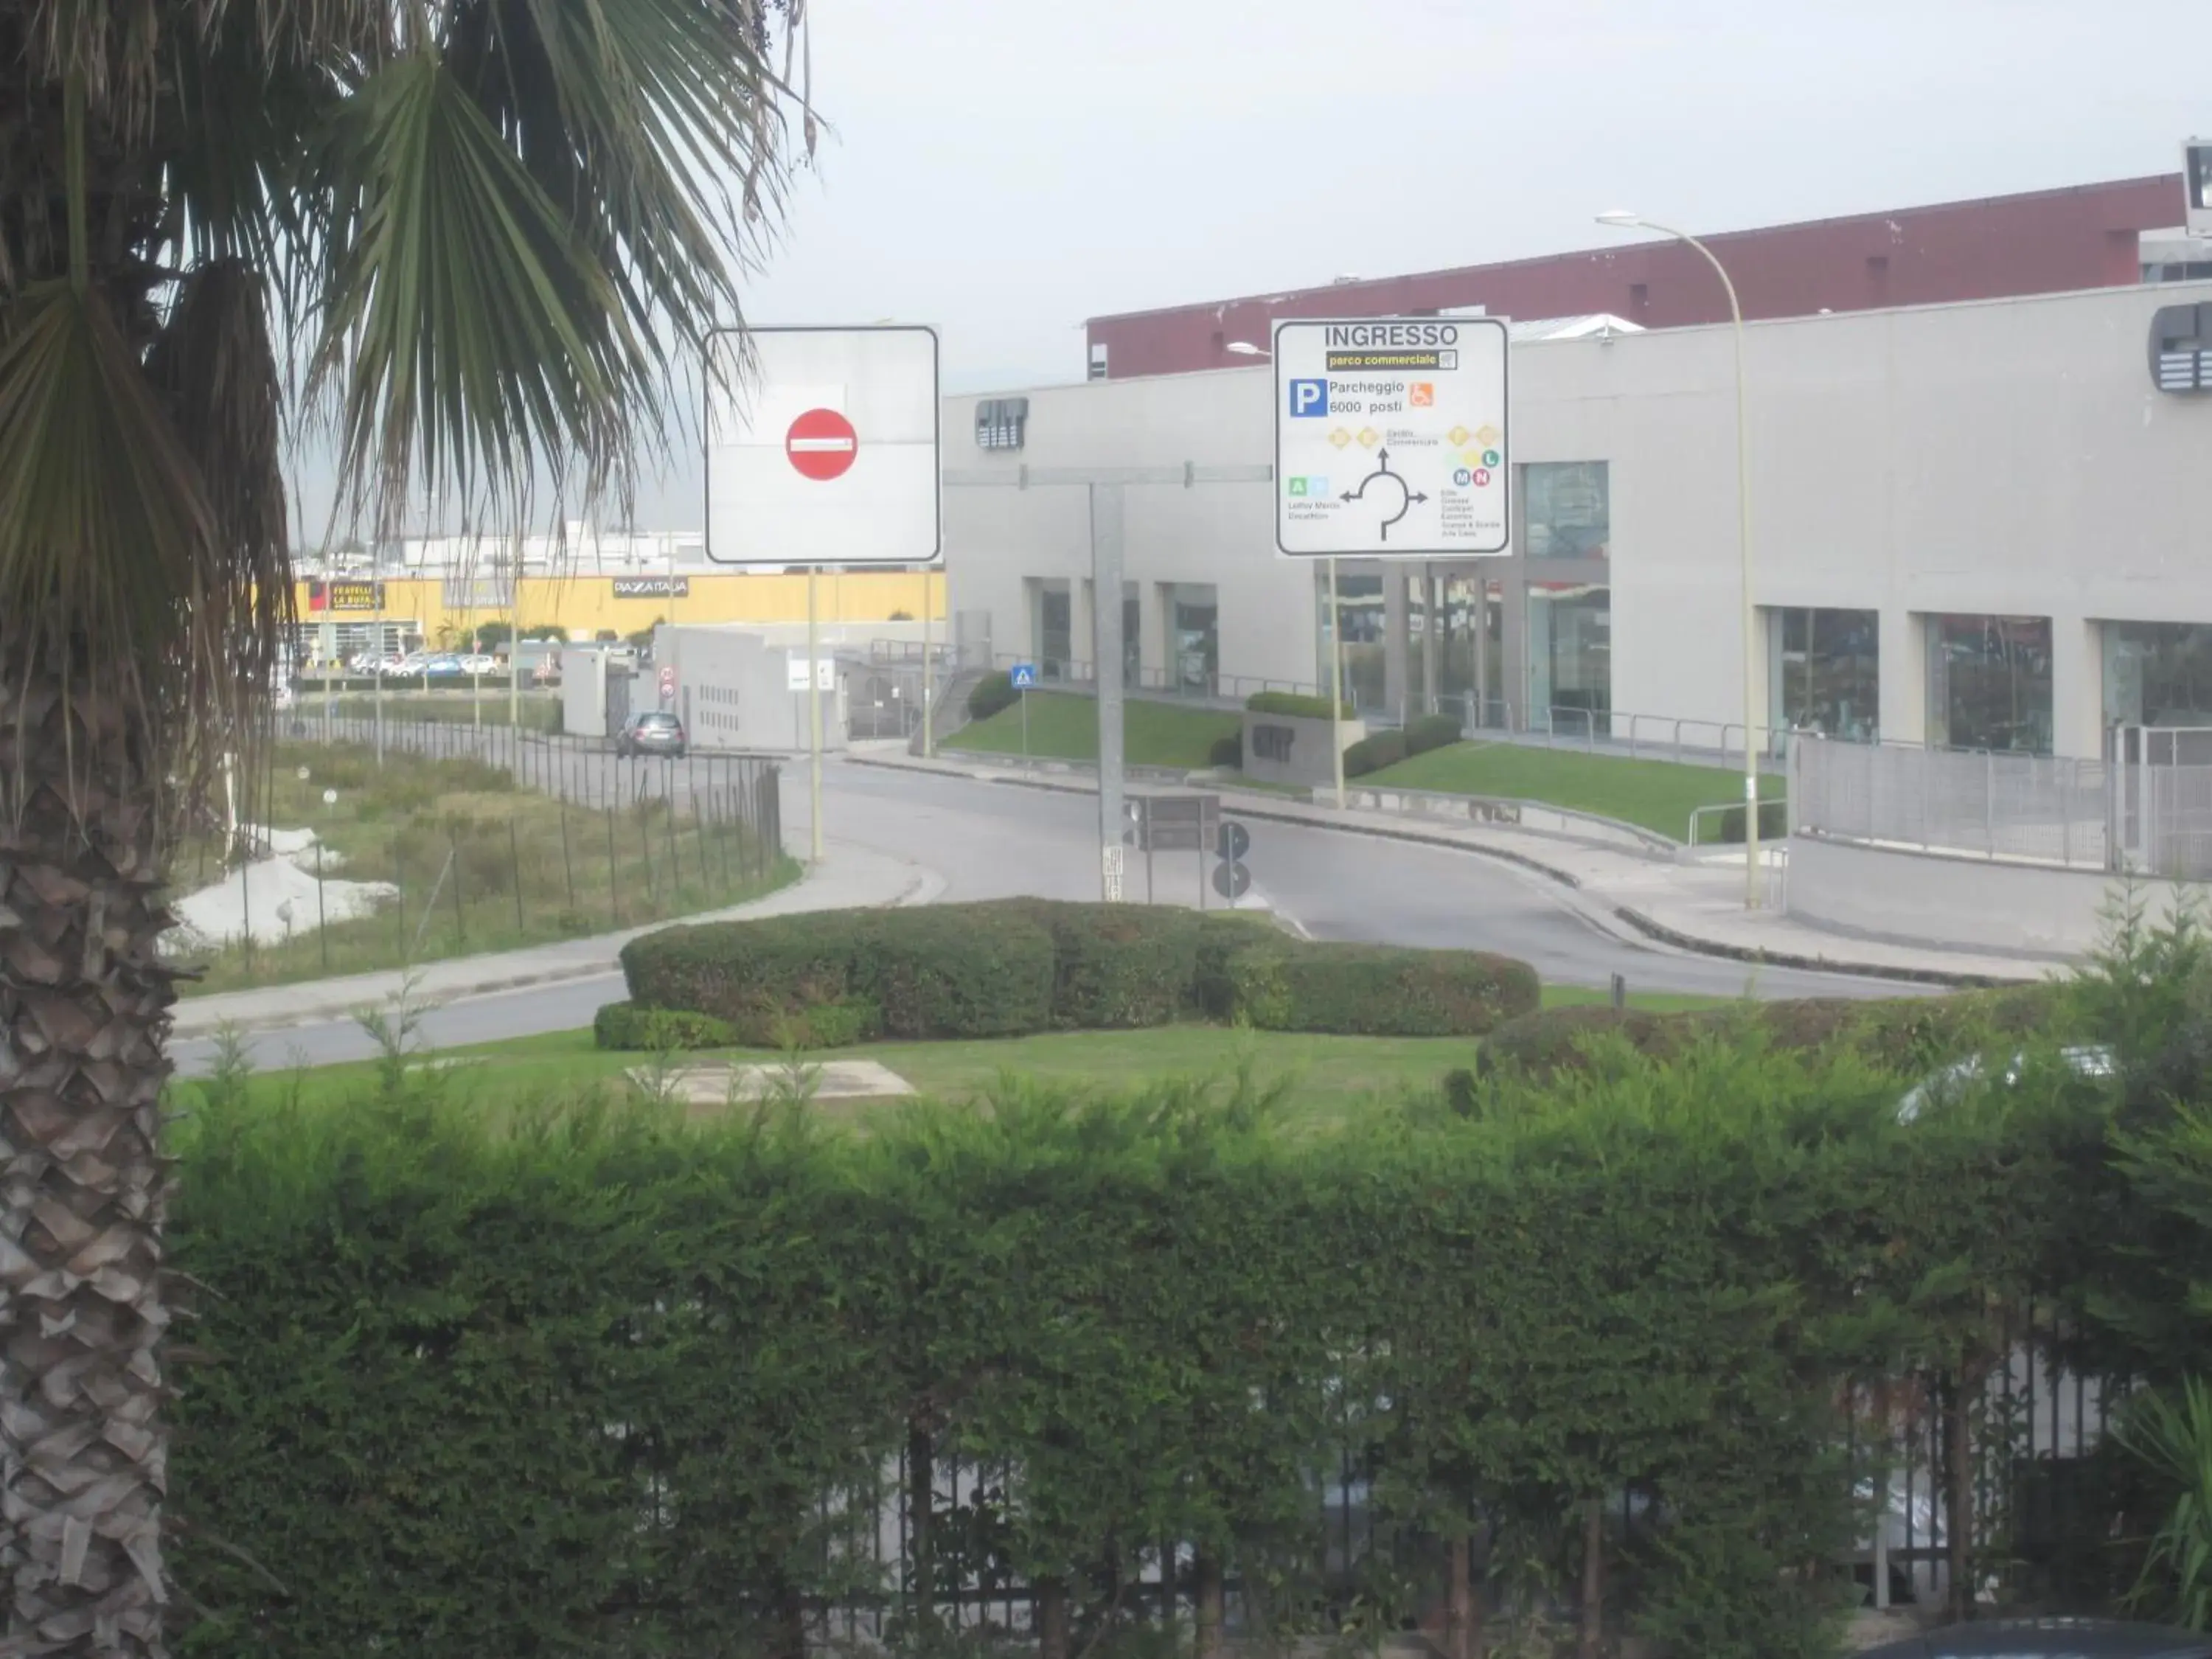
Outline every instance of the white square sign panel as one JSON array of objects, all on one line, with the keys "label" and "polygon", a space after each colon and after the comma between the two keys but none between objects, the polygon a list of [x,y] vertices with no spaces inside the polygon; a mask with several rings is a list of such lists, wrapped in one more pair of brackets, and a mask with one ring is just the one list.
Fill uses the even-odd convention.
[{"label": "white square sign panel", "polygon": [[1503,319],[1372,318],[1358,319],[1279,321],[1274,326],[1276,537],[1279,551],[1291,556],[1483,556],[1508,552],[1510,521],[1506,325]]},{"label": "white square sign panel", "polygon": [[[937,336],[927,326],[760,329],[710,336],[706,417],[706,554],[714,564],[760,568],[935,564],[941,560]],[[748,371],[742,358],[747,343],[754,362]]]}]

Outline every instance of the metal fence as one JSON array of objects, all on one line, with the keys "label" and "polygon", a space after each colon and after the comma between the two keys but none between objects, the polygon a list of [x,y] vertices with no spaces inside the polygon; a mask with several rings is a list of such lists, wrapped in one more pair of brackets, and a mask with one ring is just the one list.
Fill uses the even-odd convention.
[{"label": "metal fence", "polygon": [[[1976,1571],[2002,1583],[2007,1601],[2063,1611],[2101,1611],[2112,1595],[2106,1515],[2087,1473],[2123,1389],[2060,1359],[2063,1340],[2046,1308],[2021,1307],[1999,1334],[1999,1359],[1961,1405],[1952,1376],[1931,1373],[1844,1388],[1839,1395],[1845,1480],[1856,1486],[1863,1522],[1856,1548],[1832,1565],[1859,1579],[1866,1604],[1940,1606],[1948,1593],[1952,1434],[1964,1423]],[[816,1505],[829,1580],[851,1588],[810,1610],[814,1642],[832,1650],[882,1644],[919,1608],[917,1516],[930,1528],[931,1615],[946,1631],[1023,1637],[1036,1629],[1035,1591],[1000,1548],[1010,1508],[1020,1503],[1021,1469],[964,1459],[941,1443],[934,1449],[887,1457],[872,1481],[824,1495]],[[1287,1565],[1294,1582],[1263,1589],[1233,1572],[1226,1582],[1229,1627],[1250,1635],[1268,1626],[1285,1591],[1322,1629],[1340,1632],[1360,1601],[1383,1583],[1395,1583],[1390,1622],[1428,1629],[1442,1614],[1445,1593],[1440,1540],[1423,1529],[1394,1522],[1376,1500],[1388,1403],[1330,1382],[1338,1422],[1310,1477],[1315,1507],[1297,1538],[1276,1540],[1270,1577]],[[1112,1569],[1111,1603],[1121,1622],[1191,1620],[1193,1548],[1172,1540],[1123,1540]],[[1616,1539],[1644,1538],[1666,1524],[1649,1491],[1633,1486],[1613,1492],[1605,1522]],[[1551,1588],[1551,1612],[1569,1618],[1571,1583],[1563,1570]]]},{"label": "metal fence", "polygon": [[1842,840],[2097,870],[2114,868],[2110,829],[2111,767],[2104,761],[1847,743],[1802,735],[1791,745],[1792,832]]},{"label": "metal fence", "polygon": [[1791,832],[1832,839],[2067,868],[2199,879],[2212,877],[2212,764],[2167,763],[2174,744],[2131,744],[2117,732],[2111,758],[2069,758],[1846,743],[1801,735],[1791,744]]},{"label": "metal fence", "polygon": [[[298,710],[279,717],[270,765],[228,780],[222,800],[198,804],[179,828],[179,946],[200,962],[213,984],[245,983],[398,967],[450,955],[544,943],[714,908],[761,891],[775,879],[781,849],[780,776],[773,760],[734,753],[622,761],[599,743],[492,726],[351,719]],[[506,794],[498,780],[465,771],[424,785],[419,759],[466,761],[511,776],[519,794]],[[465,810],[447,810],[435,791],[477,791]],[[315,750],[335,744],[352,749],[325,759]]]}]

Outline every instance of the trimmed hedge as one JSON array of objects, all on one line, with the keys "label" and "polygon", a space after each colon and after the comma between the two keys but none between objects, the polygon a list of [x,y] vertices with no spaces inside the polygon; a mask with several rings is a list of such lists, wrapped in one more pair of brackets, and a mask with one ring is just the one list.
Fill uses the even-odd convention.
[{"label": "trimmed hedge", "polygon": [[1017,899],[876,912],[848,912],[668,928],[632,941],[621,954],[634,1008],[602,1021],[601,1046],[628,1046],[631,1032],[658,1032],[652,1012],[684,1009],[708,1017],[744,1046],[842,1047],[872,1038],[994,1037],[1058,1029],[1124,1029],[1164,1024],[1194,1014],[1270,1029],[1353,1033],[1478,1036],[1538,1005],[1537,976],[1526,964],[1478,953],[1298,943],[1254,915]]},{"label": "trimmed hedge", "polygon": [[1348,746],[1344,752],[1344,775],[1348,778],[1367,775],[1406,759],[1407,752],[1406,734],[1400,730],[1377,732]]},{"label": "trimmed hedge", "polygon": [[1216,738],[1209,747],[1208,762],[1210,766],[1219,768],[1241,769],[1243,763],[1242,730]]},{"label": "trimmed hedge", "polygon": [[1120,1029],[1169,1024],[1194,1007],[1194,972],[1201,928],[1200,914],[1176,908],[1030,900],[1016,902],[1021,910],[1048,932],[1054,946],[1049,1018],[1052,1025],[1069,1029]]},{"label": "trimmed hedge", "polygon": [[969,692],[967,701],[967,711],[970,720],[978,720],[987,719],[1017,702],[1021,694],[1012,686],[1010,672],[999,672],[985,675]]},{"label": "trimmed hedge", "polygon": [[[1293,718],[1330,720],[1333,708],[1329,699],[1322,696],[1263,690],[1249,696],[1244,706],[1249,712]],[[1338,705],[1338,718],[1347,721],[1357,717],[1350,703]]]},{"label": "trimmed hedge", "polygon": [[1439,714],[1419,716],[1407,723],[1404,729],[1406,752],[1409,757],[1460,742],[1464,735],[1458,716]]},{"label": "trimmed hedge", "polygon": [[1908,1074],[1929,1069],[1995,1040],[2025,1040],[2046,1030],[2062,1006],[2057,986],[2036,985],[1948,996],[1863,1001],[1829,999],[1747,1003],[1723,1009],[1668,1014],[1593,1006],[1562,1007],[1528,1013],[1502,1024],[1486,1040],[1477,1060],[1482,1073],[1511,1069],[1536,1079],[1593,1068],[1613,1039],[1650,1059],[1677,1060],[1703,1039],[1753,1030],[1769,1048],[1795,1053],[1839,1048],[1881,1067]]},{"label": "trimmed hedge", "polygon": [[[1471,1515],[1539,1539],[1594,1494],[1639,1493],[1650,1519],[1601,1531],[1597,1605],[1610,1638],[1636,1632],[1675,1659],[1805,1659],[1836,1652],[1843,1603],[1821,1563],[1848,1551],[1880,1454],[1839,1416],[1844,1378],[1922,1376],[1990,1333],[2061,1252],[2085,1171],[2062,1124],[2021,1110],[1901,1130],[1887,1110],[1896,1081],[1746,1048],[1644,1079],[1638,1090],[1506,1091],[1500,1111],[1437,1121],[1379,1104],[1376,1121],[1285,1134],[1250,1088],[1160,1085],[1126,1099],[1007,1084],[985,1112],[919,1103],[860,1136],[817,1136],[777,1117],[542,1107],[497,1122],[465,1100],[250,1101],[210,1081],[180,1132],[170,1247],[185,1283],[205,1285],[170,1466],[183,1659],[720,1655],[803,1659],[823,1610],[865,1606],[911,1626],[951,1601],[983,1550],[1012,1598],[1042,1578],[1064,1587],[1079,1630],[1122,1617],[1145,1651],[1188,1639],[1117,1592],[1165,1543],[1272,1590],[1255,1601],[1254,1646],[1289,1647],[1344,1590],[1314,1473],[1355,1463],[1374,1494],[1374,1631],[1417,1626],[1446,1589],[1438,1539],[1465,1535]],[[896,1508],[951,1457],[988,1468],[1022,1500],[940,1508],[935,1556],[858,1574],[843,1544]],[[1581,1574],[1572,1551],[1477,1552],[1475,1595],[1518,1637],[1512,1601],[1572,1607]],[[2142,1273],[2142,1259],[2093,1240],[2084,1262]],[[1977,1413],[1971,1450],[2005,1455]]]},{"label": "trimmed hedge", "polygon": [[1429,951],[1390,946],[1334,945],[1316,949],[1253,948],[1236,952],[1225,965],[1236,1015],[1258,1029],[1366,1035],[1441,1036],[1484,1034],[1539,1008],[1541,986],[1533,968],[1515,959],[1475,951]]},{"label": "trimmed hedge", "polygon": [[710,1015],[679,1009],[642,1008],[627,1000],[601,1006],[593,1018],[594,1045],[602,1049],[624,1051],[713,1048],[736,1046],[739,1042],[738,1033],[731,1024]]}]

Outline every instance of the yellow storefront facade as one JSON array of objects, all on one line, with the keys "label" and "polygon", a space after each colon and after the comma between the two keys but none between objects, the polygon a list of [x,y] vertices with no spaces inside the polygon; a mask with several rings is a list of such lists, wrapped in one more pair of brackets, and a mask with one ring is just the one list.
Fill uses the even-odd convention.
[{"label": "yellow storefront facade", "polygon": [[[525,635],[548,625],[560,627],[569,639],[588,641],[605,630],[623,637],[661,622],[756,623],[804,622],[807,615],[807,577],[803,574],[716,573],[675,575],[582,574],[522,579],[517,617],[510,618],[507,606],[469,604],[472,584],[431,578],[341,579],[300,581],[295,596],[304,646],[318,655],[322,624],[331,624],[341,655],[355,648],[381,623],[387,638],[407,638],[428,649],[462,648],[482,623],[514,620]],[[817,579],[817,613],[823,624],[945,619],[945,587],[942,572],[825,572]]]}]

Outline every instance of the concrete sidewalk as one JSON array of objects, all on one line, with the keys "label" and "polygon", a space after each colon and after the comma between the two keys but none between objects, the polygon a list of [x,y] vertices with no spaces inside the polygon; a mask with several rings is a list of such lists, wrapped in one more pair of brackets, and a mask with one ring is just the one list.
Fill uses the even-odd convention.
[{"label": "concrete sidewalk", "polygon": [[[828,858],[790,886],[744,905],[631,929],[507,951],[441,960],[423,964],[416,974],[416,994],[424,1000],[438,1002],[605,974],[617,967],[619,950],[630,939],[677,923],[756,918],[842,908],[879,908],[931,902],[943,890],[942,879],[915,863],[832,838]],[[227,1023],[250,1031],[344,1017],[361,1008],[381,1006],[403,987],[403,973],[388,971],[187,998],[173,1012],[172,1034],[179,1039],[206,1036]]]},{"label": "concrete sidewalk", "polygon": [[[2068,959],[1936,950],[1843,935],[1812,926],[1775,908],[1745,908],[1743,854],[1719,850],[1690,862],[1638,855],[1621,846],[1486,823],[1474,823],[1355,808],[1342,811],[1285,796],[1231,787],[1220,790],[1238,817],[1461,849],[1514,863],[1559,884],[1562,902],[1605,931],[1620,937],[1744,962],[1931,984],[1961,986],[2034,981],[2073,966]],[[937,773],[1060,792],[1096,794],[1096,779],[1074,770],[1045,773],[970,760],[923,759],[871,744],[848,755],[847,763]]]}]

